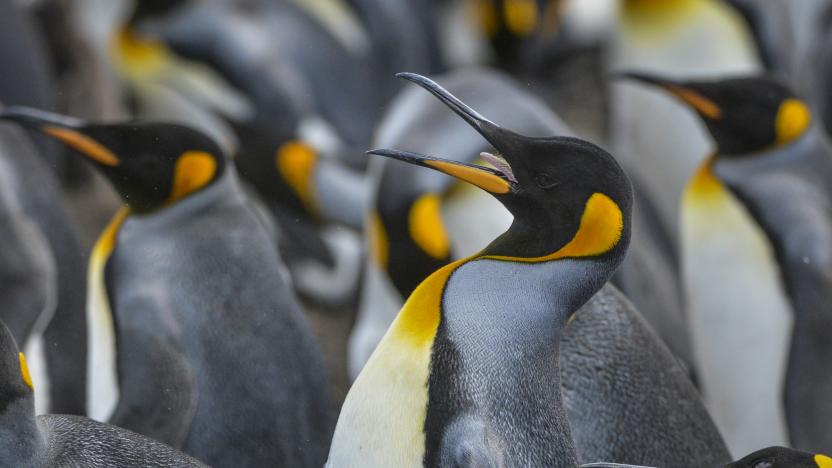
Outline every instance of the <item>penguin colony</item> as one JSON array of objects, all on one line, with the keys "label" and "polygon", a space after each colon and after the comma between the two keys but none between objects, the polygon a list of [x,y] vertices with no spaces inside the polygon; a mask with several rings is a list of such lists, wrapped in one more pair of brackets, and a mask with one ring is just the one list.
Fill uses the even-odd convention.
[{"label": "penguin colony", "polygon": [[0,467],[643,467],[832,468],[832,140],[829,96],[832,1],[720,0],[46,0],[31,2],[0,0],[0,455]]}]

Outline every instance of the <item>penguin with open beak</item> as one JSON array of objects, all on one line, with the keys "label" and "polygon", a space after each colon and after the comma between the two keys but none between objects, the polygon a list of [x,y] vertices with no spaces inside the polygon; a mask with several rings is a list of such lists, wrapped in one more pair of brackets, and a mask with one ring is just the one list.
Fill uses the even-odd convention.
[{"label": "penguin with open beak", "polygon": [[628,77],[662,89],[686,104],[701,119],[717,148],[693,176],[682,200],[683,274],[696,353],[702,377],[704,397],[734,453],[745,453],[765,445],[783,445],[790,440],[794,448],[832,452],[832,377],[826,366],[832,356],[832,315],[828,309],[832,299],[832,252],[832,186],[832,145],[805,103],[781,82],[765,77],[727,79],[716,81],[677,81],[655,76],[632,74]]},{"label": "penguin with open beak", "polygon": [[330,451],[328,466],[430,466],[472,462],[508,466],[576,466],[577,459],[561,397],[557,345],[568,318],[602,287],[622,261],[629,242],[632,193],[629,181],[613,157],[595,145],[570,137],[528,138],[495,125],[424,76],[399,74],[435,95],[480,133],[502,156],[489,155],[493,168],[391,149],[374,150],[370,152],[447,173],[493,194],[515,217],[509,229],[478,254],[442,267],[417,286],[351,388],[341,412]]},{"label": "penguin with open beak", "polygon": [[331,396],[322,356],[289,285],[264,217],[255,212],[241,189],[233,165],[217,143],[203,133],[181,125],[151,122],[93,123],[26,108],[6,108],[0,117],[37,129],[67,145],[92,163],[108,179],[125,204],[98,240],[90,258],[88,318],[93,345],[90,372],[92,377],[91,402],[95,417],[160,440],[213,466],[262,466],[275,463],[291,466],[321,466],[332,431]]}]

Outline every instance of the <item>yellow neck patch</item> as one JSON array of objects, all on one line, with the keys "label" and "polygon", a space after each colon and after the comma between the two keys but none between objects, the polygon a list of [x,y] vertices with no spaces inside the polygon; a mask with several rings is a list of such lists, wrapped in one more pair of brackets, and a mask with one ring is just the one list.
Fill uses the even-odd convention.
[{"label": "yellow neck patch", "polygon": [[275,157],[275,164],[281,176],[300,199],[308,211],[315,213],[319,212],[315,193],[314,176],[318,161],[318,154],[311,146],[299,141],[290,141],[280,146]]},{"label": "yellow neck patch", "polygon": [[542,262],[567,258],[575,258],[597,256],[610,251],[617,245],[621,238],[624,226],[624,218],[620,207],[610,198],[606,195],[601,193],[594,193],[586,203],[577,232],[570,242],[555,252],[546,256],[528,258],[504,256],[484,256],[480,258],[532,263]]},{"label": "yellow neck patch", "polygon": [[122,74],[132,77],[154,75],[173,61],[172,54],[164,43],[158,40],[142,38],[129,28],[125,27],[115,36],[112,47],[112,53],[117,67]]},{"label": "yellow neck patch", "polygon": [[117,156],[107,148],[91,138],[76,131],[62,127],[46,126],[41,130],[46,134],[64,143],[80,153],[101,164],[106,166],[113,167],[118,166],[120,162]]},{"label": "yellow neck patch", "polygon": [[369,216],[367,220],[367,237],[369,248],[370,256],[380,268],[387,269],[389,257],[389,240],[384,226],[378,213],[374,211]]},{"label": "yellow neck patch", "polygon": [[419,284],[407,300],[391,326],[389,333],[394,342],[405,342],[417,347],[429,346],[432,342],[438,329],[441,315],[441,299],[446,284],[452,273],[458,268],[473,258],[473,257],[455,261],[437,270]]},{"label": "yellow neck patch", "polygon": [[504,8],[504,14],[509,31],[514,35],[523,37],[531,35],[537,28],[539,12],[535,0],[505,0],[503,4]]},{"label": "yellow neck patch", "polygon": [[817,454],[814,458],[815,463],[817,464],[818,468],[832,468],[832,458],[821,454]]},{"label": "yellow neck patch", "polygon": [[419,248],[432,257],[439,260],[447,259],[450,254],[450,241],[441,216],[441,199],[436,193],[428,193],[419,197],[412,205],[409,213],[408,222],[410,236]]},{"label": "yellow neck patch", "polygon": [[200,151],[189,151],[182,154],[176,162],[174,170],[174,177],[172,189],[168,200],[169,204],[175,202],[207,185],[214,178],[217,168],[217,164],[215,159],[208,153]]},{"label": "yellow neck patch", "polygon": [[26,385],[32,390],[34,390],[30,372],[23,352],[19,352],[19,359],[21,371],[22,378]]},{"label": "yellow neck patch", "polygon": [[717,157],[713,154],[699,167],[691,179],[688,185],[684,196],[686,200],[689,198],[694,198],[700,201],[705,201],[721,199],[724,193],[725,189],[722,182],[717,178],[713,172],[713,165]]},{"label": "yellow neck patch", "polygon": [[474,167],[435,160],[427,160],[423,162],[429,166],[442,172],[472,184],[482,189],[494,194],[505,194],[510,192],[511,188],[510,184],[505,180],[498,176],[489,172]]},{"label": "yellow neck patch", "polygon": [[776,143],[781,145],[789,143],[804,133],[808,127],[811,121],[811,114],[807,106],[798,99],[791,98],[784,100],[778,110],[775,121],[776,137]]}]

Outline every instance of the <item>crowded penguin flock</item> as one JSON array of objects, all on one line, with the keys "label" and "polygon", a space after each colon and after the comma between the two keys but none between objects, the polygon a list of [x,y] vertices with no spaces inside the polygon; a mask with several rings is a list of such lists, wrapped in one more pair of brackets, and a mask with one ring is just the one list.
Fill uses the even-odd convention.
[{"label": "crowded penguin flock", "polygon": [[832,468],[832,0],[0,0],[0,468],[78,467],[481,467]]}]

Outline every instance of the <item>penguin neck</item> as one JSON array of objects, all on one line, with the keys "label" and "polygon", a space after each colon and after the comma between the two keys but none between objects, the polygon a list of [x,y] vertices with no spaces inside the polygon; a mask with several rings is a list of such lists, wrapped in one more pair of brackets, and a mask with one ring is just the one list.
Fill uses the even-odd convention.
[{"label": "penguin neck", "polygon": [[47,443],[35,416],[34,399],[31,393],[25,396],[17,398],[8,403],[0,414],[0,466],[37,466],[42,454],[45,453]]},{"label": "penguin neck", "polygon": [[245,204],[244,197],[236,173],[232,167],[227,166],[217,180],[207,187],[196,192],[168,206],[146,214],[131,214],[125,222],[125,229],[129,226],[131,230],[138,229],[162,229],[167,225],[180,223],[183,218],[195,216],[202,212],[211,211],[223,206],[241,206]]},{"label": "penguin neck", "polygon": [[744,161],[754,161],[755,165],[767,162],[783,164],[785,158],[791,156],[798,156],[810,153],[813,148],[820,144],[825,137],[825,131],[819,123],[813,122],[808,126],[804,132],[787,143],[772,145],[759,150],[743,154],[733,154],[726,152],[717,150],[715,157],[719,160],[739,162]]}]

